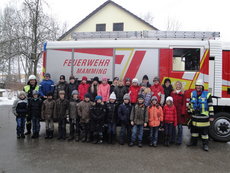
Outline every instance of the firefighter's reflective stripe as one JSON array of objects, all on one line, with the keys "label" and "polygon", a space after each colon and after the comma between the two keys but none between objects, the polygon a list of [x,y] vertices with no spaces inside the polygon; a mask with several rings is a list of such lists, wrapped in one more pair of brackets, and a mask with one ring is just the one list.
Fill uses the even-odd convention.
[{"label": "firefighter's reflective stripe", "polygon": [[[24,85],[24,90],[27,94],[28,93],[30,89],[30,85],[26,85],[25,87]],[[38,84],[35,88],[36,91],[39,91],[39,87]]]},{"label": "firefighter's reflective stripe", "polygon": [[192,137],[199,137],[199,133],[192,133],[192,135],[191,133]]},{"label": "firefighter's reflective stripe", "polygon": [[209,139],[209,136],[207,135],[201,135],[201,138],[204,139]]},{"label": "firefighter's reflective stripe", "polygon": [[209,121],[207,122],[200,122],[192,121],[192,125],[196,127],[206,127],[210,126],[210,122]]}]

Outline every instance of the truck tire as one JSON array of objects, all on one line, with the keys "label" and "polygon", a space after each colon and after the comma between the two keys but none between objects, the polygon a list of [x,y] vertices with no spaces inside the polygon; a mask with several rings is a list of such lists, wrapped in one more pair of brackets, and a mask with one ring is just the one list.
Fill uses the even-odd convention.
[{"label": "truck tire", "polygon": [[211,125],[209,129],[209,133],[210,137],[214,139],[216,141],[222,142],[226,142],[230,141],[230,114],[225,112],[220,112],[216,114],[215,113],[215,118]]}]

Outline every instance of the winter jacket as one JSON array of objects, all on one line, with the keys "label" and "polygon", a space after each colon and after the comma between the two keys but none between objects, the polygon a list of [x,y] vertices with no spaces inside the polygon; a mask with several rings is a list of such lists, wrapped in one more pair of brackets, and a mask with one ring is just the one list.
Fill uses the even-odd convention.
[{"label": "winter jacket", "polygon": [[110,89],[110,95],[113,91],[114,93],[114,90],[116,86],[113,84],[111,84]]},{"label": "winter jacket", "polygon": [[117,121],[117,105],[116,103],[112,103],[108,102],[106,105],[106,122],[109,123],[116,123]]},{"label": "winter jacket", "polygon": [[79,118],[78,113],[78,106],[80,102],[80,100],[79,99],[75,100],[76,99],[71,99],[69,103],[69,118],[74,119],[75,119],[75,120]]},{"label": "winter jacket", "polygon": [[94,101],[96,96],[97,96],[98,89],[99,85],[97,84],[98,85],[91,84],[91,86],[89,88],[88,93],[90,94],[91,100],[92,101]]},{"label": "winter jacket", "polygon": [[143,124],[148,122],[148,113],[147,109],[144,104],[138,105],[140,104],[136,104],[135,107],[134,105],[131,112],[130,121],[133,121],[135,125],[143,125]]},{"label": "winter jacket", "polygon": [[173,89],[172,85],[169,85],[169,87],[167,87],[164,85],[162,85],[162,86],[164,90],[165,97],[164,104],[165,102],[167,97],[170,96],[171,96],[171,94],[173,90]]},{"label": "winter jacket", "polygon": [[170,106],[166,105],[165,105],[163,109],[164,116],[163,120],[164,118],[164,123],[173,123],[175,127],[176,125],[177,127],[177,116],[176,107],[173,105]]},{"label": "winter jacket", "polygon": [[59,98],[59,91],[64,90],[65,92],[65,98],[68,98],[68,94],[67,96],[68,90],[68,84],[65,80],[64,82],[60,82],[55,86],[54,97],[55,100]]},{"label": "winter jacket", "polygon": [[72,91],[77,90],[78,90],[78,86],[77,82],[73,83],[69,83],[67,87],[67,98],[69,101],[72,97]]},{"label": "winter jacket", "polygon": [[139,95],[142,95],[144,98],[144,102],[145,106],[150,106],[151,102],[152,93],[150,89],[151,88],[148,88],[150,92],[146,93],[142,90],[141,89]]},{"label": "winter jacket", "polygon": [[116,96],[116,100],[120,105],[123,101],[123,97],[127,92],[128,94],[128,91],[126,87],[124,86],[117,86],[114,88],[114,92]]},{"label": "winter jacket", "polygon": [[28,112],[28,102],[26,98],[24,99],[19,99],[19,98],[15,100],[12,107],[12,111],[15,116],[23,116],[25,117]]},{"label": "winter jacket", "polygon": [[98,88],[98,95],[101,96],[102,96],[102,100],[103,102],[107,102],[109,100],[110,92],[110,85],[108,84],[100,84]]},{"label": "winter jacket", "polygon": [[130,122],[130,116],[132,108],[131,104],[126,104],[124,103],[120,105],[118,109],[118,118],[122,125],[123,124],[129,124]]},{"label": "winter jacket", "polygon": [[62,119],[67,118],[67,116],[69,108],[69,101],[66,99],[60,99],[60,98],[56,100],[54,112],[54,117],[58,119]]},{"label": "winter jacket", "polygon": [[138,94],[140,89],[140,86],[132,86],[134,85],[130,86],[129,90],[130,94],[130,102],[132,103],[136,103],[138,98]]},{"label": "winter jacket", "polygon": [[157,85],[152,85],[151,88],[150,88],[153,94],[152,96],[156,96],[158,100],[158,104],[159,102],[162,106],[163,105],[165,100],[165,96],[163,87],[159,84]]},{"label": "winter jacket", "polygon": [[104,122],[104,120],[106,112],[105,105],[103,103],[97,104],[99,103],[94,103],[94,104],[90,109],[91,119],[94,123],[99,124],[103,124]]},{"label": "winter jacket", "polygon": [[158,106],[152,105],[148,107],[148,123],[150,127],[156,127],[160,126],[160,123],[163,122],[163,111],[161,106]]},{"label": "winter jacket", "polygon": [[33,96],[33,92],[34,90],[39,91],[39,86],[37,84],[37,80],[34,86],[30,85],[29,81],[26,86],[23,87],[23,91],[26,92],[27,96],[27,98],[32,98]]},{"label": "winter jacket", "polygon": [[81,101],[78,106],[78,114],[80,117],[80,123],[89,123],[90,119],[90,109],[92,105],[92,102]]},{"label": "winter jacket", "polygon": [[28,111],[29,116],[36,118],[40,118],[39,119],[41,118],[41,114],[42,100],[40,98],[34,99],[36,98],[31,98],[30,100],[29,98]]},{"label": "winter jacket", "polygon": [[80,100],[84,100],[84,96],[87,92],[88,94],[88,90],[90,86],[90,85],[86,83],[85,85],[85,83],[81,83],[78,87],[78,89]]},{"label": "winter jacket", "polygon": [[42,113],[41,111],[42,119],[48,120],[46,119],[53,119],[54,116],[55,102],[53,99],[47,99],[43,102],[42,107]]},{"label": "winter jacket", "polygon": [[180,91],[178,94],[176,91],[173,91],[171,94],[171,95],[173,98],[174,106],[176,107],[177,115],[177,120],[178,124],[182,124],[184,122],[185,122],[184,116],[183,118],[182,115],[185,115],[186,109],[186,102],[185,93]]},{"label": "winter jacket", "polygon": [[53,81],[49,79],[50,80],[45,80],[45,79],[40,83],[39,88],[39,92],[40,96],[45,97],[43,96],[47,96],[47,94],[51,92],[52,94],[54,91],[54,82]]}]

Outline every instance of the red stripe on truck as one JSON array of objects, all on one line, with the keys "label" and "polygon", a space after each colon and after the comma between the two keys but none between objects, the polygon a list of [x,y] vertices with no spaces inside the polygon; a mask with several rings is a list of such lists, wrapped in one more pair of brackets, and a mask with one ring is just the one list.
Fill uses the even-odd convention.
[{"label": "red stripe on truck", "polygon": [[124,55],[116,55],[115,58],[115,64],[121,64],[124,57]]},{"label": "red stripe on truck", "polygon": [[133,57],[128,69],[124,78],[124,79],[127,78],[131,78],[131,79],[135,78],[141,64],[146,53],[146,51],[136,51]]}]

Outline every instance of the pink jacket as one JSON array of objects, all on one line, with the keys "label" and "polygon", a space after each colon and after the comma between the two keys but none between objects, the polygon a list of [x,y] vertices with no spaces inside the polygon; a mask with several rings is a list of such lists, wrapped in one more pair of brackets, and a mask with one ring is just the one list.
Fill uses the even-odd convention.
[{"label": "pink jacket", "polygon": [[109,100],[110,92],[110,85],[108,84],[100,84],[98,88],[98,90],[97,94],[100,96],[102,96],[102,100],[103,102],[107,102]]}]

